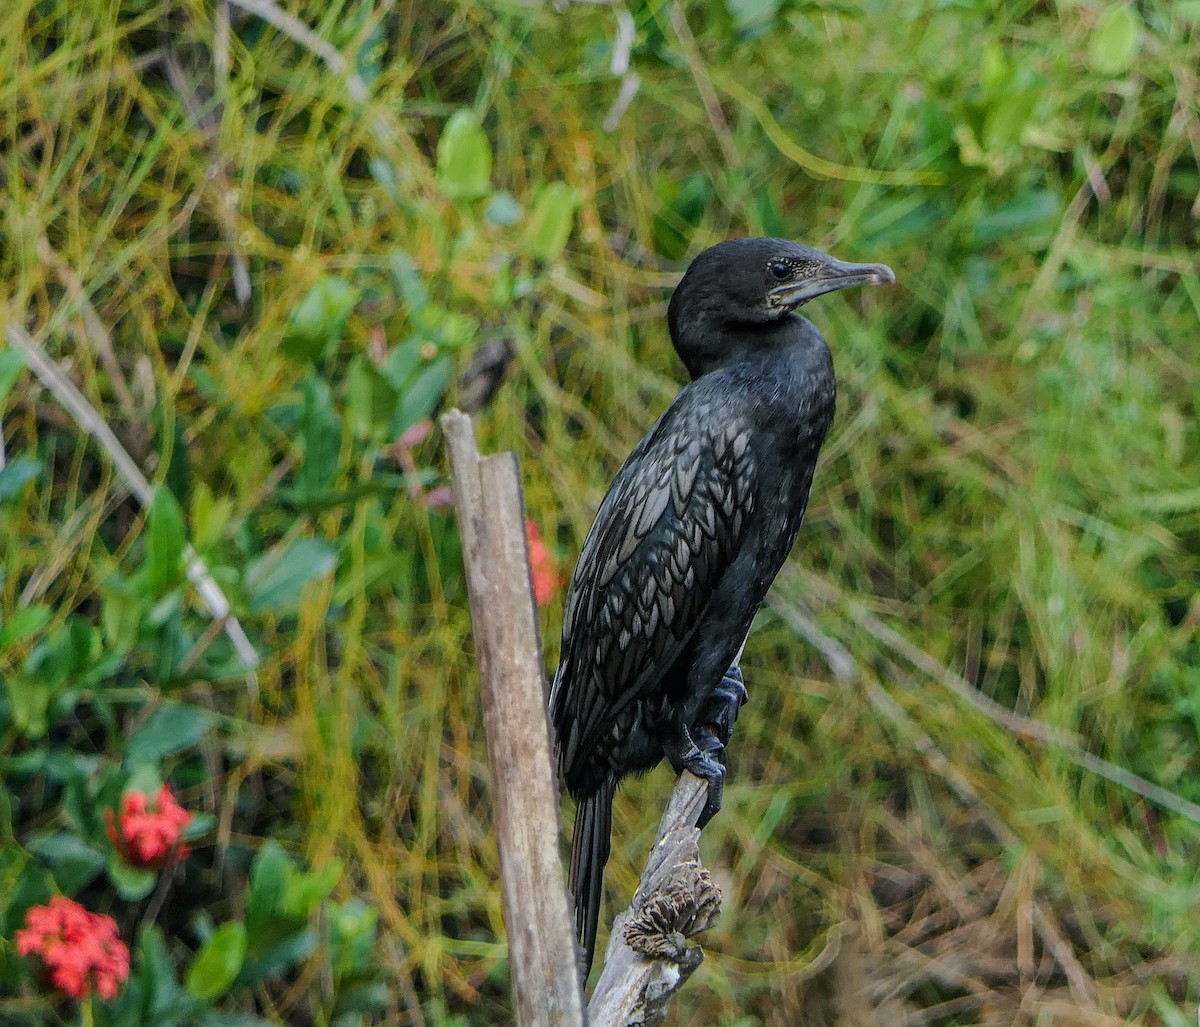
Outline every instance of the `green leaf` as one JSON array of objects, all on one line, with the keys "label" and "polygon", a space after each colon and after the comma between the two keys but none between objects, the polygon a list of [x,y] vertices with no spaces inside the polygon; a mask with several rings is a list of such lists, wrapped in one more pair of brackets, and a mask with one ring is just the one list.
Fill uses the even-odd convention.
[{"label": "green leaf", "polygon": [[157,765],[143,763],[128,771],[124,776],[123,785],[118,789],[113,803],[119,802],[124,793],[131,791],[139,791],[147,795],[151,795],[157,792],[164,782],[160,771]]},{"label": "green leaf", "polygon": [[[337,991],[337,1008],[339,1016],[335,1023],[339,1027],[352,1027],[363,1022],[363,1017],[372,1014],[381,1014],[387,1009],[391,1001],[391,990],[386,982],[379,980],[365,979],[367,980],[351,980]],[[365,969],[362,974],[368,974],[371,970]]]},{"label": "green leaf", "polygon": [[988,108],[982,124],[981,141],[986,153],[997,153],[1019,145],[1025,131],[1033,120],[1037,105],[1043,95],[1043,81],[1026,69],[1022,69],[1014,78],[1009,89],[995,98]]},{"label": "green leaf", "polygon": [[41,471],[41,464],[39,460],[28,455],[21,455],[7,464],[0,472],[0,503],[18,495],[25,485],[39,475]]},{"label": "green leaf", "polygon": [[210,833],[215,829],[217,821],[213,814],[205,812],[195,812],[192,820],[183,831],[182,837],[189,841],[202,837]]},{"label": "green leaf", "polygon": [[578,204],[578,198],[574,190],[563,181],[554,181],[544,185],[539,191],[526,226],[524,241],[525,252],[532,257],[547,262],[557,259],[562,253],[569,239],[573,226],[575,210]]},{"label": "green leaf", "polygon": [[170,956],[161,928],[156,924],[149,924],[141,929],[138,940],[137,976],[145,994],[147,1012],[151,1014],[148,1022],[157,1023],[169,1017],[162,1015],[176,1012],[179,1004],[187,1000],[177,980],[174,963]]},{"label": "green leaf", "polygon": [[216,545],[228,524],[233,512],[233,501],[228,498],[216,499],[206,482],[199,482],[192,491],[191,518],[194,547],[204,553]]},{"label": "green leaf", "polygon": [[292,946],[306,944],[297,940],[299,935],[307,933],[305,918],[289,915],[284,908],[285,899],[294,879],[300,875],[300,871],[278,843],[269,839],[257,853],[251,868],[246,915],[249,942],[247,963],[242,972],[240,983],[253,983],[278,971],[292,960]]},{"label": "green leaf", "polygon": [[414,335],[395,347],[384,362],[380,372],[399,396],[407,390],[408,385],[421,362],[421,351],[425,341],[419,336]]},{"label": "green leaf", "polygon": [[35,604],[19,610],[5,622],[0,630],[0,650],[25,639],[41,630],[51,619],[51,610],[47,605]]},{"label": "green leaf", "polygon": [[26,857],[18,846],[10,844],[0,848],[0,882],[4,885],[0,892],[0,937],[11,938],[14,931],[23,925],[24,914],[32,906],[45,903],[53,893],[53,882],[47,870],[37,861]]},{"label": "green leaf", "polygon": [[1013,77],[1013,69],[1006,57],[1002,46],[996,40],[988,40],[980,50],[980,62],[979,75],[981,92],[985,98],[991,99],[1007,90]]},{"label": "green leaf", "polygon": [[252,562],[246,571],[245,586],[250,598],[250,610],[254,613],[290,613],[298,607],[303,586],[330,573],[336,565],[336,550],[324,540],[309,538],[295,539],[284,551],[274,550]]},{"label": "green leaf", "polygon": [[247,907],[247,920],[258,944],[257,927],[265,923],[281,911],[284,896],[289,878],[295,870],[294,864],[277,842],[269,838],[259,849],[251,865],[249,897]]},{"label": "green leaf", "polygon": [[356,69],[360,77],[367,86],[373,85],[383,71],[383,60],[388,51],[386,22],[382,19],[375,19],[368,33],[361,43],[356,56]]},{"label": "green leaf", "polygon": [[155,491],[148,513],[148,532],[146,562],[149,586],[153,595],[162,595],[178,582],[182,557],[185,544],[185,529],[182,511],[173,493],[167,488],[160,486]]},{"label": "green leaf", "polygon": [[305,925],[286,931],[281,940],[266,948],[259,956],[248,959],[237,981],[238,986],[252,986],[263,980],[281,975],[312,953],[317,943],[316,933]]},{"label": "green leaf", "polygon": [[491,188],[492,151],[487,136],[470,110],[460,109],[449,118],[438,141],[436,162],[438,183],[444,195],[453,200],[471,200],[487,195]]},{"label": "green leaf", "polygon": [[1125,74],[1132,66],[1141,43],[1142,22],[1134,6],[1130,3],[1121,2],[1109,7],[1099,18],[1091,34],[1088,45],[1089,60],[1093,70],[1102,75],[1117,76]]},{"label": "green leaf", "polygon": [[321,276],[309,289],[293,312],[283,336],[281,350],[288,357],[297,361],[316,361],[327,346],[340,340],[350,315],[359,298],[359,290],[342,279],[331,276]]},{"label": "green leaf", "polygon": [[397,401],[397,394],[388,381],[374,365],[360,355],[356,355],[351,361],[346,373],[345,405],[350,422],[356,436],[361,439],[369,438],[388,427]]},{"label": "green leaf", "polygon": [[[190,504],[193,484],[193,478],[189,451],[186,435],[186,421],[181,418],[167,418],[164,412],[162,431],[163,438],[159,469],[162,474],[162,484],[170,490],[182,507]],[[167,444],[168,433],[170,440]]]},{"label": "green leaf", "polygon": [[128,901],[140,901],[152,892],[158,880],[158,874],[153,870],[132,867],[123,860],[120,855],[114,852],[109,858],[107,864],[108,878],[122,898]]},{"label": "green leaf", "polygon": [[213,1000],[225,994],[235,981],[245,959],[247,943],[246,926],[238,920],[219,926],[208,939],[189,967],[186,978],[186,990],[196,999]]},{"label": "green leaf", "polygon": [[0,407],[16,382],[25,366],[24,358],[20,352],[12,348],[0,350]]},{"label": "green leaf", "polygon": [[333,409],[331,391],[327,383],[320,377],[313,375],[303,383],[302,389],[304,397],[299,430],[304,446],[304,458],[297,475],[297,495],[302,502],[314,500],[325,493],[336,477],[341,446],[341,421]]},{"label": "green leaf", "polygon": [[101,611],[101,625],[104,637],[110,647],[117,652],[125,652],[136,643],[145,611],[143,601],[126,582],[120,580],[114,575],[104,588]]},{"label": "green leaf", "polygon": [[681,259],[686,252],[693,235],[715,193],[711,178],[703,172],[694,172],[680,181],[677,177],[663,173],[656,175],[654,185],[655,194],[661,205],[655,212],[652,226],[656,251],[673,259]]},{"label": "green leaf", "polygon": [[67,619],[63,627],[62,636],[68,659],[68,673],[75,681],[77,685],[104,664],[102,658],[102,645],[99,632],[83,617],[73,613]]},{"label": "green leaf", "polygon": [[342,877],[343,865],[339,860],[333,859],[319,871],[305,872],[295,871],[289,877],[282,903],[282,909],[285,914],[296,919],[306,918],[315,910],[322,900],[329,895]]},{"label": "green leaf", "polygon": [[125,746],[124,761],[126,768],[132,769],[148,764],[157,765],[165,757],[196,745],[212,726],[215,718],[209,710],[200,707],[178,703],[165,703],[154,710]]},{"label": "green leaf", "polygon": [[452,371],[452,362],[448,355],[435,360],[420,372],[406,391],[401,401],[392,425],[393,436],[398,438],[414,424],[430,415],[443,396],[450,382]]},{"label": "green leaf", "polygon": [[755,205],[756,212],[764,235],[776,237],[786,236],[788,229],[787,222],[780,213],[772,198],[771,193],[764,188],[758,195]]},{"label": "green leaf", "polygon": [[472,343],[478,342],[479,320],[463,312],[431,307],[430,312],[436,311],[437,315],[436,321],[430,316],[427,326],[435,337],[438,349],[461,349]]},{"label": "green leaf", "polygon": [[865,213],[859,224],[856,236],[863,251],[870,252],[911,243],[928,234],[949,218],[944,206],[925,199],[919,195],[906,195],[875,205],[873,209]]},{"label": "green leaf", "polygon": [[25,842],[26,848],[48,866],[59,889],[66,895],[73,895],[90,882],[102,871],[105,865],[105,856],[76,835],[67,831],[38,833]]},{"label": "green leaf", "polygon": [[421,311],[429,301],[428,289],[420,270],[404,250],[396,250],[390,258],[390,267],[394,286],[398,295],[412,314]]},{"label": "green leaf", "polygon": [[7,689],[13,726],[27,738],[38,739],[45,735],[48,728],[48,706],[55,692],[54,685],[40,677],[18,673],[5,678],[3,683]]}]

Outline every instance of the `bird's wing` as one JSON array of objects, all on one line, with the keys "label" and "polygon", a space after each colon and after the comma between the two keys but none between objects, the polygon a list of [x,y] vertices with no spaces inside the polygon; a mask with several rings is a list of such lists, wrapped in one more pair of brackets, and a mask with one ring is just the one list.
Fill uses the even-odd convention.
[{"label": "bird's wing", "polygon": [[629,456],[611,485],[583,547],[568,594],[560,663],[551,695],[551,712],[560,745],[560,765],[565,770],[587,755],[597,741],[611,730],[615,716],[665,674],[696,629],[716,586],[738,552],[745,519],[754,505],[754,465],[749,426],[731,418],[714,423],[704,416],[706,405],[682,394]]}]

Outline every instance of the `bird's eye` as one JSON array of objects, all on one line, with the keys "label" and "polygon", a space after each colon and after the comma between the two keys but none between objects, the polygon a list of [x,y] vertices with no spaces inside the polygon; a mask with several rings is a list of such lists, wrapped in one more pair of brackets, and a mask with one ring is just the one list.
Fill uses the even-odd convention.
[{"label": "bird's eye", "polygon": [[787,261],[781,260],[774,260],[769,264],[768,269],[775,278],[781,281],[788,279],[792,274],[792,266]]}]

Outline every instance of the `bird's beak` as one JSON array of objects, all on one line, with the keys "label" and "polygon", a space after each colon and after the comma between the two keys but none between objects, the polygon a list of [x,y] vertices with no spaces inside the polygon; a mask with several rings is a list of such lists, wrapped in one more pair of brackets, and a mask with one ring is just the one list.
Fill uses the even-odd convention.
[{"label": "bird's beak", "polygon": [[830,292],[861,285],[890,284],[896,281],[895,274],[887,265],[875,263],[852,263],[825,256],[822,262],[816,269],[801,280],[784,284],[769,293],[772,305],[787,309],[793,309],[816,297]]}]

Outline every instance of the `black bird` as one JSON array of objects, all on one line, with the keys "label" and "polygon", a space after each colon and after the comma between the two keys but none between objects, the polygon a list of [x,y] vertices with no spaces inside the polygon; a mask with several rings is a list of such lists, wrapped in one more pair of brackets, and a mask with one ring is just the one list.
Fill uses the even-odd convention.
[{"label": "black bird", "polygon": [[701,253],[689,267],[669,303],[668,322],[672,342],[691,379],[618,470],[587,536],[567,594],[560,659],[549,701],[561,774],[577,803],[570,875],[586,976],[591,965],[599,916],[603,870],[610,852],[611,804],[621,778],[653,768],[665,755],[677,773],[686,769],[708,781],[707,801],[696,826],[703,826],[721,807],[726,743],[746,694],[737,662],[753,618],[792,546],[805,511],[818,453],[834,414],[835,382],[830,350],[814,325],[794,311],[815,296],[857,285],[895,282],[886,265],[845,263],[810,247],[777,238],[727,240]]}]

